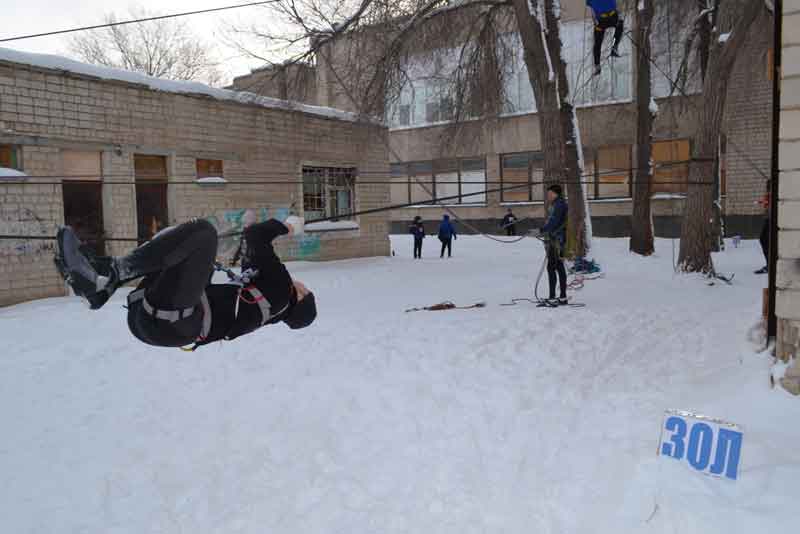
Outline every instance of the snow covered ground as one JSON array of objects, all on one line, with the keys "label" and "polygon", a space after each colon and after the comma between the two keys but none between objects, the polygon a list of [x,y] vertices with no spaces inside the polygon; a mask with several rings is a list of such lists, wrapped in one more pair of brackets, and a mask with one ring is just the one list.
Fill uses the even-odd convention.
[{"label": "snow covered ground", "polygon": [[[630,256],[626,240],[595,239],[595,255],[607,271],[605,279],[590,281],[576,296],[587,308],[547,310],[525,305],[504,308],[498,304],[528,293],[543,253],[534,240],[506,246],[478,237],[459,237],[451,260],[439,260],[434,237],[426,239],[424,261],[411,260],[411,243],[402,236],[392,238],[397,257],[290,265],[292,272],[315,290],[321,315],[314,327],[298,333],[279,325],[230,343],[209,346],[192,353],[142,346],[127,331],[121,293],[99,312],[90,312],[75,298],[48,299],[0,310],[0,419],[3,431],[0,447],[2,532],[16,533],[282,533],[291,534],[648,533],[797,532],[797,484],[800,479],[800,401],[769,385],[771,358],[756,354],[746,335],[759,316],[763,277],[751,273],[763,263],[755,241],[715,256],[720,271],[737,273],[732,287],[672,273],[672,242],[659,239],[657,257]],[[685,409],[739,423],[745,434],[738,481],[698,475],[684,463],[655,455],[664,409]],[[486,300],[486,309],[405,313],[404,309],[447,300],[465,304]]]}]

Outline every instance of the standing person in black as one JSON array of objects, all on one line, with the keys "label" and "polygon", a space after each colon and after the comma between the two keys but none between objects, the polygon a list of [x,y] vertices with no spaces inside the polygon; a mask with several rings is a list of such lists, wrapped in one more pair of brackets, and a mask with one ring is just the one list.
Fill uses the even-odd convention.
[{"label": "standing person in black", "polygon": [[440,224],[438,232],[438,238],[442,244],[441,249],[440,258],[444,258],[445,251],[447,251],[448,259],[452,254],[452,240],[457,238],[456,231],[450,220],[449,215],[445,214]]},{"label": "standing person in black", "polygon": [[[547,267],[549,287],[549,296],[546,303],[554,306],[567,304],[567,275],[563,260],[564,251],[566,243],[566,230],[568,214],[568,206],[562,195],[562,189],[560,185],[554,184],[547,189],[547,196],[549,204],[548,215],[545,224],[540,231],[546,240],[547,256]],[[556,278],[557,276],[560,291],[558,299],[556,297]]]},{"label": "standing person in black", "polygon": [[413,257],[416,259],[422,259],[422,247],[425,234],[424,227],[420,216],[415,216],[412,224],[409,228],[409,233],[413,234],[414,242]]},{"label": "standing person in black", "polygon": [[762,228],[760,233],[759,240],[762,251],[765,258],[765,266],[755,271],[755,274],[768,274],[769,257],[770,225],[770,202],[769,183],[767,186],[767,192],[758,202],[765,211],[765,217],[762,224]]},{"label": "standing person in black", "polygon": [[303,234],[303,219],[291,216],[284,224],[274,219],[249,226],[245,231],[246,252],[243,263],[251,267],[239,283],[211,284],[217,247],[217,231],[207,220],[195,220],[162,230],[148,242],[122,257],[97,257],[90,255],[69,226],[58,231],[55,262],[62,275],[77,295],[86,299],[93,310],[103,306],[118,287],[128,281],[143,277],[137,288],[128,295],[128,327],[135,337],[147,344],[166,347],[181,347],[194,343],[194,348],[217,340],[230,340],[253,331],[265,325],[283,321],[293,330],[311,325],[316,316],[315,296],[298,280],[293,280],[273,249],[272,241],[283,234]]},{"label": "standing person in black", "polygon": [[505,229],[508,236],[516,236],[516,223],[517,219],[514,215],[511,208],[507,209],[507,213],[502,220],[501,225]]}]

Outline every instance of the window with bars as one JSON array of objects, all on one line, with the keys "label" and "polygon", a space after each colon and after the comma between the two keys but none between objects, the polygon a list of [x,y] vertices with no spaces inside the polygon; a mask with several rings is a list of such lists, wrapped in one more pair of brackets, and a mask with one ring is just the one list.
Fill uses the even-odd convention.
[{"label": "window with bars", "polygon": [[304,166],[302,170],[303,180],[303,200],[305,220],[309,222],[324,218],[350,218],[349,215],[354,211],[355,197],[355,181],[357,173],[356,168]]},{"label": "window with bars", "polygon": [[523,202],[542,201],[544,189],[543,178],[543,156],[541,152],[523,152],[519,153],[505,154],[500,156],[501,178],[501,202]]},{"label": "window with bars", "polygon": [[474,157],[432,161],[397,163],[392,165],[391,197],[392,203],[397,205],[413,203],[428,204],[435,200],[439,204],[482,204],[486,202],[486,167],[484,158]]},{"label": "window with bars", "polygon": [[216,177],[223,178],[223,161],[214,159],[196,159],[196,170],[198,179]]}]

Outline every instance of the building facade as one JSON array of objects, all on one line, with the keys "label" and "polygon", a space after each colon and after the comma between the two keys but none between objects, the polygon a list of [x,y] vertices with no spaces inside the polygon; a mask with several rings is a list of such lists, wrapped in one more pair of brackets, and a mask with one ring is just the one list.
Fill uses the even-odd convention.
[{"label": "building facade", "polygon": [[[350,217],[351,212],[385,206],[389,200],[388,165],[384,126],[356,121],[350,114],[331,109],[301,105],[184,82],[166,82],[131,73],[93,67],[62,58],[0,49],[0,235],[28,237],[0,239],[0,305],[66,293],[53,264],[54,240],[38,238],[54,236],[59,225],[70,224],[101,254],[122,254],[162,228],[194,218],[207,218],[221,231],[241,230],[246,210],[252,210],[260,221],[269,217],[284,218],[291,212],[304,214],[310,223],[305,237],[279,239],[278,251],[284,259],[321,260],[390,254],[387,213]],[[236,237],[221,241],[220,258],[229,257],[237,245]],[[331,218],[335,220],[313,224],[314,219]]]},{"label": "building facade", "polygon": [[[530,217],[535,224],[544,216],[542,161],[542,142],[533,94],[516,34],[511,30],[501,38],[511,48],[517,47],[504,79],[504,112],[490,120],[465,120],[455,127],[452,122],[452,100],[442,79],[442,63],[459,54],[456,48],[431,62],[430,58],[410,59],[406,71],[408,79],[386,110],[389,131],[393,206],[441,199],[464,220],[483,231],[497,232],[500,220],[510,207],[518,217]],[[612,237],[629,236],[635,154],[636,117],[634,88],[636,83],[635,46],[626,34],[621,45],[621,59],[604,60],[602,76],[592,77],[592,20],[584,0],[561,1],[562,38],[572,96],[577,109],[585,157],[585,182],[595,235]],[[718,187],[726,234],[757,238],[764,215],[757,202],[763,194],[770,171],[772,113],[771,47],[772,27],[753,28],[730,81],[724,135],[720,145],[721,166]],[[691,29],[696,4],[672,0],[658,3],[653,34],[652,68],[653,92],[659,109],[654,128],[653,160],[656,165],[653,208],[656,235],[666,237],[678,236],[684,208],[682,195],[688,175],[688,161],[701,100],[697,78],[673,90],[684,53],[685,37]],[[341,86],[341,80],[358,54],[333,48],[317,55],[315,84],[316,104],[357,111],[352,97]],[[441,205],[419,205],[392,211],[393,232],[406,232],[407,222],[417,215],[430,222],[441,218]],[[634,18],[625,12],[626,32],[633,31]],[[610,31],[605,41],[610,48]],[[238,81],[246,86],[247,76]]]},{"label": "building facade", "polygon": [[782,42],[779,163],[778,242],[778,266],[776,274],[777,297],[776,301],[777,329],[777,355],[784,360],[794,360],[782,380],[783,387],[796,395],[800,394],[800,298],[800,0],[783,0]]}]

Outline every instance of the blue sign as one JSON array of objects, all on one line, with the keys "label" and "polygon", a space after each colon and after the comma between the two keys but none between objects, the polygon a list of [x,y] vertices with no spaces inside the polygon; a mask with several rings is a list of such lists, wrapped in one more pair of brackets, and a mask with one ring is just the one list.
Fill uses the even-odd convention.
[{"label": "blue sign", "polygon": [[738,425],[720,420],[683,411],[667,410],[662,425],[658,454],[678,461],[685,462],[696,471],[706,474],[735,480],[737,479],[743,439],[743,433]]}]

